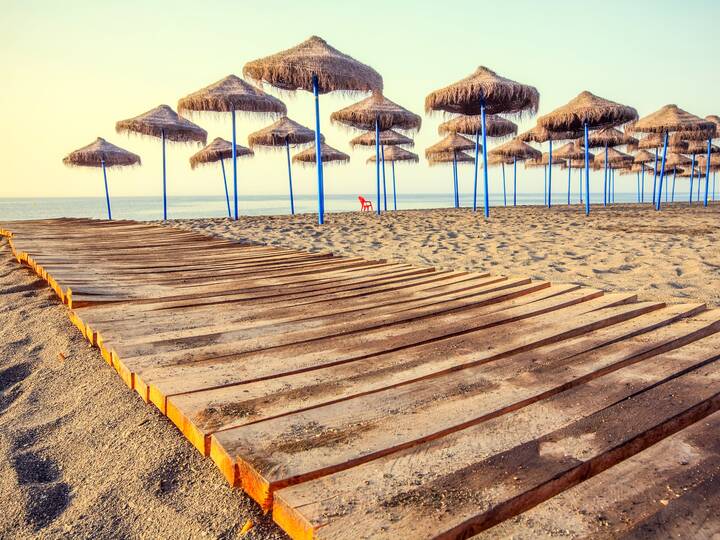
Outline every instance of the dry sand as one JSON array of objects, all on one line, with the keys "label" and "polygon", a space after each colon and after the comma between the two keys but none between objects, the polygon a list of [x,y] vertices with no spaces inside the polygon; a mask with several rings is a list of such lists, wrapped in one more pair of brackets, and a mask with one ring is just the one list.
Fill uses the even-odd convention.
[{"label": "dry sand", "polygon": [[[166,419],[131,392],[71,325],[56,298],[34,275],[11,260],[8,248],[3,242],[0,246],[0,478],[0,530],[3,538],[54,538],[77,537],[112,538],[235,538],[248,517],[259,524],[245,538],[265,538],[282,535],[267,518],[261,516],[256,505],[239,491],[229,488],[211,461],[203,458]],[[657,213],[646,206],[618,205],[608,209],[597,209],[586,219],[578,207],[494,209],[490,222],[467,210],[405,211],[378,216],[349,213],[328,215],[326,225],[319,228],[314,215],[274,217],[245,217],[236,223],[223,219],[202,219],[170,223],[174,226],[244,241],[407,262],[449,268],[463,268],[527,276],[559,282],[574,282],[606,289],[638,291],[643,298],[671,300],[700,299],[714,305],[720,304],[720,259],[717,226],[720,221],[720,204],[707,208],[679,206]]]}]

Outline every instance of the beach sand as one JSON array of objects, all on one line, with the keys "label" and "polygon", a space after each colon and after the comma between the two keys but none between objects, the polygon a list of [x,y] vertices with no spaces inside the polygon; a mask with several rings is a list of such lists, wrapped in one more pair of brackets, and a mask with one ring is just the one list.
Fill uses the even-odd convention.
[{"label": "beach sand", "polygon": [[707,208],[679,203],[657,212],[648,205],[615,205],[606,208],[593,206],[590,216],[586,217],[579,206],[493,208],[490,220],[468,209],[424,210],[389,212],[380,216],[361,212],[328,214],[324,226],[318,226],[316,215],[242,217],[237,223],[226,219],[201,219],[171,222],[173,226],[246,242],[259,242],[283,247],[398,261],[440,268],[473,270],[522,276],[562,283],[576,283],[612,291],[635,291],[643,299],[669,301],[700,300],[714,306],[720,306],[720,204],[712,204]]},{"label": "beach sand", "polygon": [[[240,490],[230,488],[210,460],[201,457],[173,425],[129,390],[73,327],[55,296],[29,271],[12,260],[6,243],[0,243],[0,495],[3,501],[0,524],[3,537],[188,538],[235,538],[248,517],[258,524],[245,539],[281,537],[281,533]],[[403,211],[381,215],[355,213],[329,214],[325,226],[317,226],[317,216],[244,217],[236,223],[225,219],[201,219],[172,222],[168,225],[244,241],[447,268],[481,270],[561,282],[573,282],[615,291],[637,291],[641,298],[670,301],[703,300],[716,307],[720,302],[719,204],[706,209],[681,205],[656,212],[647,205],[617,205],[607,209],[595,208],[587,219],[577,207],[494,208],[490,221],[466,209]]]}]

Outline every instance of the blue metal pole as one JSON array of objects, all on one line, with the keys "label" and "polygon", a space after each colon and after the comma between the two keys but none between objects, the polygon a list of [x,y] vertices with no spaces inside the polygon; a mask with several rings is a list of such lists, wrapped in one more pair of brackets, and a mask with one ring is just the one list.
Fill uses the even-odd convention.
[{"label": "blue metal pole", "polygon": [[112,220],[111,208],[110,201],[108,184],[106,170],[105,162],[103,159],[101,162],[104,180],[105,192],[106,196],[106,200],[108,215],[108,220]]},{"label": "blue metal pole", "polygon": [[226,202],[228,215],[229,218],[232,218],[231,208],[230,204],[228,186],[227,184],[226,173],[224,165],[224,161],[221,159],[220,161],[223,178],[226,198]]},{"label": "blue metal pole", "polygon": [[644,163],[642,163],[641,166],[641,172],[642,170],[641,177],[641,197],[640,202],[643,203],[644,201],[644,190],[645,172]]},{"label": "blue metal pole", "polygon": [[659,212],[661,205],[662,192],[664,177],[665,169],[667,154],[668,138],[669,136],[667,131],[665,134],[664,141],[662,161],[660,176],[659,180],[657,197],[656,208]]},{"label": "blue metal pole", "polygon": [[612,182],[611,189],[612,203],[615,203],[615,168],[611,169],[611,176]]},{"label": "blue metal pole", "polygon": [[657,188],[658,165],[658,148],[655,148],[655,158],[654,167],[653,190],[653,196],[652,201],[654,206],[656,204]]},{"label": "blue metal pole", "polygon": [[637,202],[640,203],[640,171],[636,172],[636,194]]},{"label": "blue metal pole", "polygon": [[[716,199],[716,171],[714,171],[713,174],[713,191],[712,200],[715,201]],[[709,163],[708,166],[709,168]]]},{"label": "blue metal pole", "polygon": [[513,166],[513,206],[517,206],[517,196],[516,198],[517,192],[517,159],[518,158],[514,157]]},{"label": "blue metal pole", "polygon": [[384,145],[381,145],[380,149],[381,153],[382,167],[382,185],[384,205],[383,211],[387,212],[387,202],[386,179],[385,163],[384,154]]},{"label": "blue metal pole", "polygon": [[479,159],[479,147],[480,131],[476,131],[475,144],[475,158],[474,171],[473,194],[473,211],[475,212],[477,209],[477,191]]},{"label": "blue metal pole", "polygon": [[699,202],[700,202],[701,192],[701,188],[702,180],[701,182],[702,177],[702,173],[700,173],[698,177],[698,181],[697,196],[696,200]]},{"label": "blue metal pole", "polygon": [[488,170],[487,155],[486,122],[486,115],[484,99],[481,97],[481,111],[482,133],[483,161],[484,183],[484,201],[485,205],[484,212],[486,218],[489,218],[489,187]]},{"label": "blue metal pole", "polygon": [[162,159],[163,181],[163,220],[167,220],[167,201],[166,178],[166,141],[164,128],[161,132],[162,152]]},{"label": "blue metal pole", "polygon": [[605,146],[605,150],[604,157],[605,155],[604,172],[604,187],[603,202],[604,206],[607,206],[608,198],[608,146],[606,142]]},{"label": "blue metal pole", "polygon": [[396,180],[394,164],[394,160],[392,161],[391,162],[392,180],[393,190],[393,203],[394,209],[396,212],[397,208],[396,185]]},{"label": "blue metal pole", "polygon": [[671,201],[674,202],[675,195],[676,177],[676,172],[677,168],[675,167],[674,167],[673,171],[673,175],[672,194]]},{"label": "blue metal pole", "polygon": [[589,215],[590,211],[590,201],[589,178],[589,129],[587,123],[585,123],[584,128],[585,161],[585,179],[586,207],[586,215]]},{"label": "blue metal pole", "polygon": [[291,215],[294,215],[294,199],[292,179],[291,165],[290,148],[289,143],[289,139],[290,138],[286,137],[286,151],[288,172],[289,186],[289,193],[290,201]]},{"label": "blue metal pole", "polygon": [[[692,202],[692,193],[693,189],[692,188],[694,181],[695,156],[694,152],[691,156],[692,161],[691,164],[690,186],[690,201],[689,199],[690,205]],[[700,180],[698,177],[698,181]]]},{"label": "blue metal pole", "polygon": [[319,85],[317,75],[313,74],[312,79],[314,99],[315,101],[315,137],[316,159],[318,182],[318,220],[319,224],[324,224],[324,197],[323,174],[320,125],[319,96]]},{"label": "blue metal pole", "polygon": [[232,136],[232,151],[233,173],[234,208],[234,220],[239,220],[239,208],[237,164],[236,131],[236,115],[234,105],[231,110]]},{"label": "blue metal pole", "polygon": [[543,196],[543,206],[547,205],[547,165],[543,166],[544,175]]},{"label": "blue metal pole", "polygon": [[708,205],[709,180],[711,160],[711,156],[712,138],[709,138],[708,141],[707,154],[706,169],[705,173],[706,173],[705,191],[704,202],[704,206],[707,207]]},{"label": "blue metal pole", "polygon": [[453,177],[454,199],[454,207],[458,209],[458,176],[457,169],[456,154],[453,150]]},{"label": "blue metal pole", "polygon": [[582,195],[583,195],[582,183],[583,171],[582,167],[581,167],[577,170],[579,170],[579,201],[581,205],[583,201],[583,199]]},{"label": "blue metal pole", "polygon": [[548,177],[547,200],[548,209],[551,207],[552,187],[552,139],[549,139],[549,154]]},{"label": "blue metal pole", "polygon": [[502,165],[502,176],[503,190],[503,194],[504,206],[507,206],[506,191],[506,183],[505,166],[504,162],[500,165]]},{"label": "blue metal pole", "polygon": [[570,205],[571,203],[570,199],[571,195],[570,196],[571,188],[571,176],[572,166],[571,168],[570,163],[568,160],[568,176],[567,197],[567,204]]},{"label": "blue metal pole", "polygon": [[379,120],[376,116],[375,129],[375,134],[376,166],[376,211],[377,215],[381,215],[381,206],[380,183],[380,165],[381,167],[380,146],[379,142],[380,136],[379,124]]}]

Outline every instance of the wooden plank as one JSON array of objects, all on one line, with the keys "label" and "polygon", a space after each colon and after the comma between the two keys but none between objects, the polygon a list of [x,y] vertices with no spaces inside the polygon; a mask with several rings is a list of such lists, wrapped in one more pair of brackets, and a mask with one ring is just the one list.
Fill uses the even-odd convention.
[{"label": "wooden plank", "polygon": [[[196,373],[189,369],[182,374],[173,373],[174,378],[167,381],[153,383],[152,401],[157,404],[157,392],[165,391],[167,409],[163,411],[204,454],[209,452],[210,436],[216,432],[357,397],[448,373],[447,367],[430,362],[420,366],[411,364],[412,370],[388,369],[389,362],[381,356],[361,366],[342,365],[243,384],[225,385],[208,389],[198,388],[213,380],[214,366],[204,366]],[[534,377],[540,378],[541,371],[531,369],[537,366],[539,356],[543,358],[543,371],[562,364],[572,357],[577,365],[596,357],[597,353],[581,356],[583,343],[579,343],[571,349],[546,346],[531,353],[520,353],[495,366],[489,366],[476,370],[465,370],[450,378],[461,380],[455,387],[469,391],[473,386],[472,378],[477,370],[484,381],[491,377],[507,381],[519,373],[526,377],[532,372]],[[648,330],[663,322],[668,322],[695,314],[699,305],[689,305],[651,313],[642,318]],[[638,342],[620,350],[620,359],[636,357],[642,351],[660,346],[661,332],[654,336],[644,336],[650,343]],[[424,385],[439,394],[440,380],[436,380]],[[606,348],[604,361],[621,361]],[[605,332],[606,343],[612,343],[619,335]],[[542,383],[557,384],[564,375],[552,378]],[[675,327],[672,336],[685,331]],[[432,400],[423,403],[430,405]],[[191,386],[197,380],[196,387]]]},{"label": "wooden plank", "polygon": [[478,540],[493,538],[534,539],[562,535],[578,537],[647,538],[709,538],[720,531],[720,515],[717,511],[717,502],[720,495],[720,436],[720,413],[716,413],[686,428],[628,459],[527,511],[477,535]]},{"label": "wooden plank", "polygon": [[[444,341],[445,349],[438,353],[420,354],[418,358],[431,365],[433,378],[428,380],[417,360],[398,359],[405,385],[331,404],[216,433],[211,438],[211,456],[231,480],[236,471],[233,463],[238,462],[244,490],[262,504],[267,504],[274,488],[293,478],[317,476],[383,455],[485,420],[526,399],[543,398],[543,391],[550,391],[554,386],[533,392],[533,385],[520,385],[517,389],[502,374],[496,382],[488,373],[488,362],[550,342],[557,341],[570,331],[576,335],[595,328],[627,320],[658,308],[652,304],[638,304],[591,312],[577,317],[569,317],[570,325],[558,327],[530,340],[531,346],[511,339],[505,350],[478,352],[488,341],[481,331]],[[296,437],[294,426],[312,426],[323,425],[343,436],[344,445],[327,456],[319,438],[317,448],[311,440],[303,446],[301,456],[292,451],[283,452],[287,438]],[[266,466],[268,453],[274,455],[275,462],[292,461],[280,469]],[[511,362],[500,362],[501,375],[505,365],[516,375]],[[592,300],[566,310],[570,311],[582,305],[591,305],[598,300]],[[423,414],[432,417],[433,421],[419,422]],[[363,361],[351,364],[360,370],[365,368]],[[589,365],[610,361],[600,357]],[[385,433],[389,423],[393,424],[392,433]],[[501,400],[515,398],[510,404]],[[462,405],[474,401],[474,407]]]},{"label": "wooden plank", "polygon": [[715,335],[589,382],[542,402],[436,441],[325,477],[282,489],[275,494],[273,517],[294,538],[372,537],[377,538],[463,538],[478,533],[528,509],[627,458],[712,413],[720,407],[720,371],[717,360],[720,339]]}]

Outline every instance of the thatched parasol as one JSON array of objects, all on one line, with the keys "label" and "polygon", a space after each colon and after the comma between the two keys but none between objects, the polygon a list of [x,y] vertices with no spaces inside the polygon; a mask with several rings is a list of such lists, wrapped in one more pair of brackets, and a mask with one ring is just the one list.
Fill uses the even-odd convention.
[{"label": "thatched parasol", "polygon": [[[663,185],[664,180],[669,133],[675,132],[685,140],[708,140],[708,149],[710,149],[710,142],[716,132],[716,124],[712,121],[701,118],[681,109],[677,105],[671,104],[663,107],[657,111],[635,122],[630,128],[635,133],[651,133],[660,134],[663,138],[663,158],[660,170],[660,179],[656,201],[656,209],[660,210]],[[709,172],[706,178],[706,184],[709,184]]]},{"label": "thatched parasol", "polygon": [[615,167],[627,167],[631,165],[634,160],[633,156],[619,151],[613,148],[609,148],[606,153],[599,153],[593,162],[598,165],[607,165]]},{"label": "thatched parasol", "polygon": [[651,162],[655,160],[655,156],[649,152],[645,151],[646,150],[642,150],[638,152],[633,156],[634,163],[639,164],[646,164]]},{"label": "thatched parasol", "polygon": [[[706,153],[708,149],[707,143],[700,141],[688,141],[688,146],[685,152],[691,154],[698,154],[698,155]],[[715,154],[720,152],[720,147],[711,144],[709,149],[711,154]]]},{"label": "thatched parasol", "polygon": [[130,132],[160,138],[162,142],[163,184],[163,219],[167,221],[166,157],[165,146],[167,140],[175,142],[194,142],[205,144],[207,139],[207,132],[199,126],[180,116],[167,105],[161,105],[136,117],[116,122],[116,129],[117,133]]},{"label": "thatched parasol", "polygon": [[493,149],[488,152],[488,165],[500,165],[502,170],[503,198],[506,205],[505,172],[505,164],[513,164],[513,206],[517,205],[517,161],[522,161],[530,159],[541,159],[542,153],[521,141],[517,137]]},{"label": "thatched parasol", "polygon": [[63,159],[63,163],[68,166],[75,167],[101,167],[103,172],[104,185],[105,189],[108,215],[108,219],[112,221],[112,216],[106,168],[111,167],[120,167],[137,165],[141,165],[141,160],[138,155],[110,143],[102,138],[98,137],[94,142],[70,153]]},{"label": "thatched parasol", "polygon": [[461,151],[473,149],[475,147],[475,143],[464,137],[455,133],[448,133],[442,140],[426,149],[425,152],[426,158],[430,159],[431,155],[436,154],[450,154],[454,151],[460,152]]},{"label": "thatched parasol", "polygon": [[[193,170],[200,165],[212,163],[233,158],[232,143],[217,136],[212,142],[192,156],[190,158],[190,165]],[[254,155],[253,150],[236,144],[236,153],[237,157],[249,157]]]},{"label": "thatched parasol", "polygon": [[233,152],[232,143],[221,138],[217,137],[208,145],[192,156],[190,158],[190,165],[193,170],[200,165],[212,163],[219,161],[220,162],[226,198],[228,217],[232,217],[224,160],[229,159],[235,160],[240,157],[253,156],[254,152],[250,149],[236,144],[235,152]]},{"label": "thatched parasol", "polygon": [[522,141],[527,143],[531,142],[542,143],[547,142],[552,140],[557,141],[576,139],[577,137],[577,133],[573,131],[565,132],[550,132],[547,130],[538,126],[536,126],[520,134],[517,138]]},{"label": "thatched parasol", "polygon": [[[529,159],[524,162],[525,168],[534,168],[545,167],[550,164],[549,153],[545,151],[540,158],[536,159]],[[553,161],[551,166],[562,166],[565,161]]]},{"label": "thatched parasol", "polygon": [[[350,156],[334,148],[323,142],[321,145],[321,165],[331,162],[345,163],[350,161]],[[313,146],[293,156],[291,161],[303,164],[317,164],[317,154],[316,150]]]},{"label": "thatched parasol", "polygon": [[579,136],[584,132],[585,126],[589,129],[601,129],[620,126],[637,119],[638,115],[636,109],[597,96],[587,91],[584,91],[566,104],[545,115],[539,117],[536,123],[539,127],[551,132],[575,132]]},{"label": "thatched parasol", "polygon": [[235,75],[232,74],[208,86],[190,94],[178,101],[178,112],[229,112],[238,111],[273,114],[286,114],[286,107],[282,101],[266,93],[261,89],[254,86]]},{"label": "thatched parasol", "polygon": [[[414,140],[393,130],[385,130],[379,132],[379,144],[382,146],[408,146],[412,147],[414,144]],[[374,131],[369,131],[351,139],[349,143],[351,147],[360,146],[375,146],[378,139]]]},{"label": "thatched parasol", "polygon": [[[248,138],[250,148],[258,146],[273,148],[274,147],[285,147],[286,153],[287,165],[289,184],[289,192],[291,215],[294,215],[294,200],[292,178],[292,171],[290,150],[290,146],[302,145],[311,143],[315,138],[315,133],[310,129],[292,120],[286,116],[281,118],[269,126],[250,134]],[[321,141],[324,142],[324,136],[321,136]]]},{"label": "thatched parasol", "polygon": [[[650,150],[663,148],[664,144],[664,136],[661,134],[649,134],[639,140],[638,147],[640,149]],[[681,138],[680,134],[670,134],[668,138],[668,151],[686,151],[688,147],[689,143]]]},{"label": "thatched parasol", "polygon": [[[477,136],[482,133],[482,127],[481,116],[477,115],[473,116],[462,115],[439,124],[438,133],[441,135],[454,132],[459,134]],[[486,137],[495,138],[503,138],[517,135],[518,127],[514,122],[499,116],[488,116],[486,119]]]},{"label": "thatched parasol", "polygon": [[[313,37],[294,47],[267,57],[249,62],[243,67],[243,74],[257,81],[265,82],[284,90],[293,90],[302,89],[313,93],[315,97],[315,148],[317,152],[316,162],[322,160],[321,151],[322,147],[320,129],[319,95],[333,91],[358,92],[383,91],[382,77],[375,70],[332,47],[319,37]],[[320,225],[324,222],[323,167],[317,168],[318,180],[318,216]],[[380,213],[379,204],[376,212]]]},{"label": "thatched parasol", "polygon": [[677,132],[682,134],[683,138],[691,133],[696,132],[702,133],[704,139],[710,138],[715,135],[716,126],[712,121],[703,119],[679,108],[677,105],[671,104],[663,107],[657,111],[638,120],[629,126],[627,131],[631,133],[649,133],[664,134],[672,132]]},{"label": "thatched parasol", "polygon": [[[382,158],[383,162],[388,161],[391,163],[393,194],[393,200],[394,210],[397,210],[397,193],[396,184],[395,161],[403,161],[415,163],[419,162],[419,156],[414,153],[395,145],[388,146],[386,152],[384,149]],[[366,163],[376,162],[378,156],[374,155],[367,159]]]},{"label": "thatched parasol", "polygon": [[374,92],[371,96],[340,110],[333,112],[330,117],[332,122],[343,124],[361,130],[378,130],[399,129],[405,131],[416,131],[420,129],[422,121],[420,116],[404,108],[383,96],[381,92]]},{"label": "thatched parasol", "polygon": [[[286,106],[278,99],[269,95],[262,90],[232,74],[179,100],[178,105],[178,112],[231,112],[232,137],[231,149],[237,146],[235,111],[240,111],[274,115],[286,113]],[[238,208],[237,169],[236,156],[232,155],[235,219],[238,219]]]},{"label": "thatched parasol", "polygon": [[492,149],[488,153],[489,156],[507,158],[513,160],[522,161],[530,159],[539,159],[542,155],[542,153],[516,138]]},{"label": "thatched parasol", "polygon": [[[419,162],[419,156],[416,154],[398,146],[389,146],[385,155],[385,161],[391,162],[398,161],[406,161],[415,163]],[[366,163],[372,163],[376,161],[377,157],[373,155],[367,158]]]},{"label": "thatched parasol", "polygon": [[[556,109],[550,113],[538,118],[537,123],[539,127],[551,132],[574,132],[585,139],[583,146],[589,153],[589,131],[593,129],[602,129],[620,126],[637,119],[638,115],[634,108],[601,98],[585,90],[565,105]],[[590,211],[589,178],[589,159],[586,159],[586,176],[585,180],[586,190],[586,216]]]},{"label": "thatched parasol", "polygon": [[[638,139],[615,128],[607,128],[591,133],[589,136],[588,143],[590,148],[598,148],[613,147],[629,145],[635,145],[639,144]],[[578,142],[581,147],[584,147],[584,138],[579,138]]]},{"label": "thatched parasol", "polygon": [[[515,114],[526,113],[535,114],[539,106],[539,93],[536,88],[500,76],[488,68],[480,66],[474,73],[457,82],[433,92],[426,97],[425,108],[427,112],[438,111],[481,116],[484,184],[484,215],[489,218],[489,187],[487,161],[487,114]],[[477,210],[477,158],[481,148],[479,135],[476,135],[474,188],[473,195],[473,210]]]},{"label": "thatched parasol", "polygon": [[571,142],[566,144],[554,151],[554,157],[558,159],[573,160],[579,160],[584,159],[584,149],[576,142]]}]

